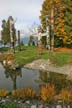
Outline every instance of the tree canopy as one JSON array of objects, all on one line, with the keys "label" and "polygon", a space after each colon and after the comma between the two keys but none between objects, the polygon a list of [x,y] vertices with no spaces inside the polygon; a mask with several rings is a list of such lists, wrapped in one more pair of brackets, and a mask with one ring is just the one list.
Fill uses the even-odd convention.
[{"label": "tree canopy", "polygon": [[[11,42],[10,31],[10,19],[15,20],[11,17],[13,16],[9,16],[7,20],[8,21],[4,20],[2,22],[2,28],[1,35],[1,39],[4,44],[10,43]],[[14,42],[16,41],[16,30],[14,25],[13,24],[12,30],[12,34]]]},{"label": "tree canopy", "polygon": [[63,41],[64,46],[65,45],[69,45],[68,44],[72,45],[72,0],[45,0],[42,5],[42,8],[40,17],[41,23],[43,28],[46,29],[46,17],[44,16],[48,15],[49,22],[49,26],[51,26],[51,9],[53,5],[54,7],[54,32],[55,38],[57,41],[55,42],[59,42],[62,41],[61,43],[61,45]]}]

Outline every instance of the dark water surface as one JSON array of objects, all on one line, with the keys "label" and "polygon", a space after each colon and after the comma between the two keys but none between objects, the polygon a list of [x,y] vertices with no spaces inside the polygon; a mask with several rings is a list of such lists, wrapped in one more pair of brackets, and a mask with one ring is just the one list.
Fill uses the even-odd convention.
[{"label": "dark water surface", "polygon": [[59,90],[65,87],[72,87],[72,79],[67,79],[69,78],[65,75],[55,73],[51,72],[44,72],[36,70],[31,70],[23,68],[15,70],[10,70],[6,68],[4,68],[0,63],[0,88],[11,90],[18,88],[29,87],[31,87],[37,91],[38,91],[39,87],[41,84],[50,83],[54,84],[57,90]]}]

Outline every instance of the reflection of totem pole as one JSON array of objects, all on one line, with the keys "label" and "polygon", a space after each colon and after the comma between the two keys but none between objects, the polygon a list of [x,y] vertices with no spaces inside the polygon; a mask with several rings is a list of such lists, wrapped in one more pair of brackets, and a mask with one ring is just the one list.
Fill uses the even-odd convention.
[{"label": "reflection of totem pole", "polygon": [[55,50],[54,49],[54,6],[52,6],[51,11],[51,51]]},{"label": "reflection of totem pole", "polygon": [[18,29],[18,44],[19,50],[21,50],[20,43],[20,31]]}]

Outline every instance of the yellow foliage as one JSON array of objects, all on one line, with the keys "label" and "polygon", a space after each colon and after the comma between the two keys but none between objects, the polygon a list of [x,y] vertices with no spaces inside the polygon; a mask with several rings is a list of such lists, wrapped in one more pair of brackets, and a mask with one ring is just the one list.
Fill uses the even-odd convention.
[{"label": "yellow foliage", "polygon": [[61,98],[63,102],[72,102],[72,90],[66,89],[62,89],[61,93],[60,94]]},{"label": "yellow foliage", "polygon": [[53,100],[55,95],[55,89],[53,85],[47,84],[46,85],[42,85],[40,88],[40,97],[44,102],[48,101],[49,102]]},{"label": "yellow foliage", "polygon": [[4,97],[8,95],[7,94],[9,93],[9,91],[4,89],[0,89],[0,97]]},{"label": "yellow foliage", "polygon": [[12,92],[13,97],[18,98],[31,98],[35,97],[35,93],[33,89],[30,87],[26,87],[28,88],[25,88],[14,90]]},{"label": "yellow foliage", "polygon": [[2,57],[2,59],[7,61],[12,60],[14,59],[14,55],[12,54],[4,54]]}]

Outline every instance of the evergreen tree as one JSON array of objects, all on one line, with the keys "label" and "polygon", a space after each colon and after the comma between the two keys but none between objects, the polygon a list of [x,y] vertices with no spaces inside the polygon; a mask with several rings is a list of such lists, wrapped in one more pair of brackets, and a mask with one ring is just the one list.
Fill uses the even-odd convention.
[{"label": "evergreen tree", "polygon": [[29,43],[28,43],[31,47],[34,43],[34,38],[31,34],[30,36]]}]

